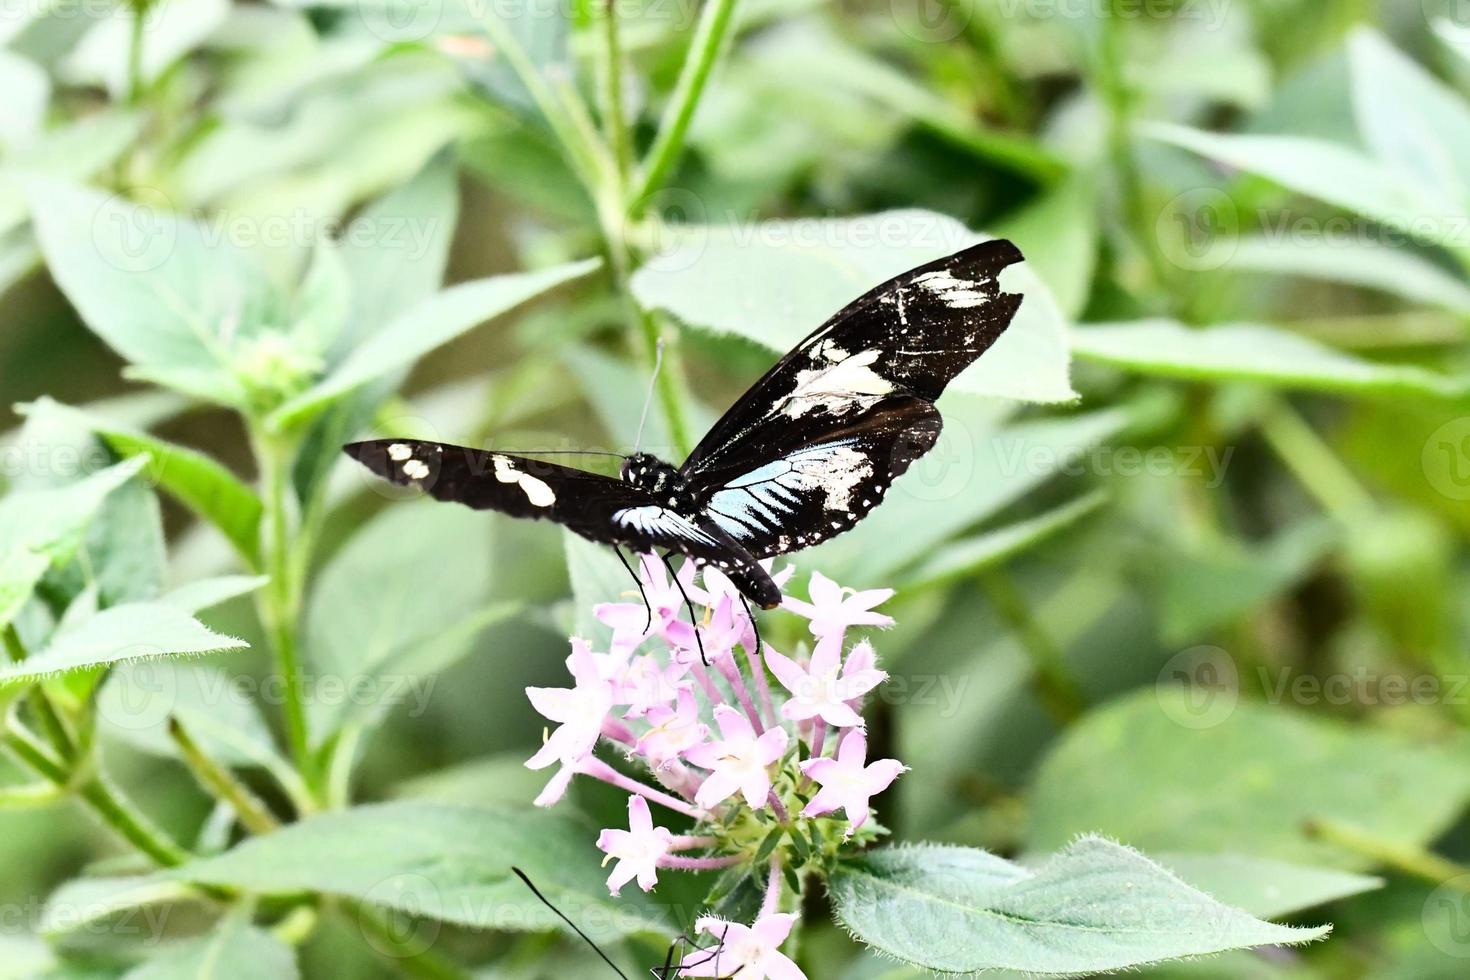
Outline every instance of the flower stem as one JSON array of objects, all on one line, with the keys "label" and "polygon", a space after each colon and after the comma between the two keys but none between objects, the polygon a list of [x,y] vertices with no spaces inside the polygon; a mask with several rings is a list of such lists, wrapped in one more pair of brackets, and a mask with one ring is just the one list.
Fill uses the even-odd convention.
[{"label": "flower stem", "polygon": [[205,752],[175,715],[169,718],[168,731],[188,767],[202,788],[231,807],[242,825],[253,834],[268,834],[279,828],[279,823],[260,799],[231,772]]},{"label": "flower stem", "polygon": [[763,716],[770,725],[778,724],[779,720],[774,709],[769,683],[766,677],[763,659],[756,651],[746,650],[752,677],[756,686]]},{"label": "flower stem", "polygon": [[759,713],[756,709],[744,680],[733,660],[733,655],[716,658],[716,665],[729,684],[757,735],[764,734],[765,726]]},{"label": "flower stem", "polygon": [[743,855],[734,855],[700,858],[696,858],[673,855],[665,855],[657,861],[659,867],[681,870],[698,871],[716,870],[734,866],[741,863],[746,859]]},{"label": "flower stem", "polygon": [[[48,739],[64,761],[70,762],[76,759],[77,747],[57,708],[43,687],[37,685],[29,694],[29,703]],[[18,663],[26,659],[28,654],[12,623],[4,628],[3,642],[7,655],[12,662]]]},{"label": "flower stem", "polygon": [[778,910],[781,896],[782,872],[781,857],[779,853],[772,854],[770,859],[767,884],[758,916],[762,918],[773,914]]},{"label": "flower stem", "polygon": [[1030,658],[1035,672],[1035,686],[1042,703],[1058,722],[1064,725],[1076,719],[1085,710],[1086,702],[1079,687],[1066,668],[1061,651],[1036,619],[1027,602],[1004,569],[996,568],[985,573],[980,580],[991,602],[1016,635],[1021,645]]},{"label": "flower stem", "polygon": [[578,771],[594,777],[632,794],[639,795],[670,810],[698,819],[705,815],[703,811],[676,798],[626,776],[594,757],[590,757],[581,764]]},{"label": "flower stem", "polygon": [[657,135],[644,162],[642,178],[630,203],[636,217],[648,195],[660,188],[682,154],[688,129],[706,84],[721,53],[733,18],[736,0],[710,0],[703,8],[694,38],[669,103],[661,120]]},{"label": "flower stem", "polygon": [[141,101],[144,87],[143,67],[144,44],[146,25],[146,18],[150,4],[147,0],[134,0],[129,4],[132,15],[130,24],[127,57],[127,85],[126,100],[129,105],[136,105]]}]

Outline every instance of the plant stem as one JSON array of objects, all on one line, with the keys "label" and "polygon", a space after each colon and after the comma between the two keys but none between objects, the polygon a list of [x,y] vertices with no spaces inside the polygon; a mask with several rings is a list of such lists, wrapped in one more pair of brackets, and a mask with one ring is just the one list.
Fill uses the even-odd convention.
[{"label": "plant stem", "polygon": [[1031,609],[1007,572],[999,568],[993,568],[980,577],[981,584],[997,611],[1015,633],[1024,650],[1031,659],[1036,678],[1035,689],[1044,706],[1060,724],[1065,725],[1076,719],[1086,709],[1086,700],[1066,667],[1061,651],[1036,619]]},{"label": "plant stem", "polygon": [[132,15],[129,37],[127,67],[127,89],[126,100],[129,105],[136,105],[141,102],[144,87],[143,68],[144,43],[146,24],[146,17],[151,4],[150,0],[134,0],[129,5]]},{"label": "plant stem", "polygon": [[632,143],[624,103],[623,87],[624,61],[614,0],[602,0],[600,16],[602,22],[603,56],[601,60],[602,112],[605,134],[621,179],[625,182],[632,165]]},{"label": "plant stem", "polygon": [[[77,757],[77,746],[54,703],[41,685],[37,685],[29,694],[30,705],[51,743],[63,760],[70,762]],[[24,660],[28,655],[12,623],[4,628],[3,643],[9,659],[16,664]]]},{"label": "plant stem", "polygon": [[304,681],[297,645],[296,626],[301,604],[301,561],[294,552],[290,524],[290,464],[293,448],[289,441],[266,433],[256,425],[253,440],[264,487],[266,531],[264,550],[265,569],[270,578],[269,586],[258,594],[258,609],[271,641],[277,668],[284,681],[284,720],[293,760],[313,794],[319,790],[317,768],[311,749],[309,728],[304,699]]},{"label": "plant stem", "polygon": [[1319,820],[1309,823],[1307,830],[1310,835],[1403,873],[1436,884],[1460,882],[1457,887],[1470,892],[1470,868],[1419,847],[1383,839],[1350,824],[1332,820]]},{"label": "plant stem", "polygon": [[253,834],[268,834],[279,828],[279,823],[261,800],[230,771],[206,753],[177,717],[170,717],[168,728],[170,736],[178,748],[184,760],[202,788],[231,807],[242,825]]},{"label": "plant stem", "polygon": [[682,154],[688,129],[706,84],[723,49],[736,5],[736,0],[710,0],[703,8],[693,41],[652,146],[644,162],[642,176],[630,203],[634,217],[641,211],[642,203],[650,194],[660,188]]},{"label": "plant stem", "polygon": [[1345,522],[1352,522],[1375,509],[1375,501],[1320,437],[1283,398],[1277,397],[1262,415],[1259,422],[1262,434],[1275,453],[1309,492],[1334,517]]}]

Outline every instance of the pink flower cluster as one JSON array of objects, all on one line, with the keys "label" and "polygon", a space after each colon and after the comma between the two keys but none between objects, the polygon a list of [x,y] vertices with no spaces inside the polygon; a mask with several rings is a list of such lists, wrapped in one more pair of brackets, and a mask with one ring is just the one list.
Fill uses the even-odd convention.
[{"label": "pink flower cluster", "polygon": [[[573,775],[589,775],[629,792],[627,829],[604,829],[596,845],[615,863],[607,884],[614,895],[633,878],[648,892],[662,869],[710,870],[769,861],[764,907],[751,926],[702,917],[697,928],[719,938],[716,957],[704,951],[680,964],[683,976],[731,975],[788,980],[804,975],[779,949],[796,918],[780,911],[783,870],[811,859],[811,849],[760,848],[774,827],[817,845],[828,836],[840,844],[868,824],[871,798],[886,789],[905,768],[894,758],[867,762],[867,739],[860,711],[864,697],[886,678],[867,639],[845,646],[850,628],[892,626],[892,618],[872,610],[892,596],[892,590],[854,591],[813,572],[809,585],[810,602],[786,596],[781,607],[807,620],[812,639],[810,655],[795,659],[761,643],[734,584],[711,568],[696,582],[695,566],[687,561],[672,581],[657,558],[643,557],[640,579],[647,602],[601,604],[593,612],[613,632],[608,652],[595,652],[586,641],[574,638],[567,666],[575,682],[572,688],[527,688],[536,711],[559,725],[526,765],[533,769],[560,766],[535,802],[546,807],[562,798]],[[595,748],[604,740],[644,764],[657,786],[630,778],[596,757]],[[655,824],[651,804],[692,819],[697,833],[680,835]],[[701,622],[685,621],[685,593],[696,605]],[[794,570],[789,567],[773,576],[784,589]]]}]

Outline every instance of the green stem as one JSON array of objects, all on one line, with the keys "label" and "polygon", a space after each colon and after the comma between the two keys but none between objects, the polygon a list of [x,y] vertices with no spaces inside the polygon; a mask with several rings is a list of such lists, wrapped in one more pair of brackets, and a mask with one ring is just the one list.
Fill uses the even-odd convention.
[{"label": "green stem", "polygon": [[100,820],[122,838],[161,866],[171,867],[183,864],[190,856],[146,817],[99,772],[78,786],[72,787],[73,776],[62,761],[56,758],[27,731],[12,720],[0,743],[25,764],[60,788],[74,788],[78,796]]},{"label": "green stem", "polygon": [[994,568],[982,575],[980,581],[988,597],[1002,618],[1014,632],[1032,662],[1036,680],[1035,687],[1043,705],[1061,725],[1066,725],[1081,715],[1086,708],[1086,699],[1067,669],[1061,650],[1037,620],[1026,600],[1004,569]]},{"label": "green stem", "polygon": [[202,788],[231,807],[242,825],[252,834],[261,835],[270,833],[279,828],[279,823],[260,799],[232,773],[209,755],[189,733],[176,716],[170,716],[168,729],[169,733],[186,764]]},{"label": "green stem", "polygon": [[643,174],[630,203],[636,216],[646,198],[661,187],[682,154],[688,129],[706,84],[724,48],[737,0],[709,0],[703,8],[694,38],[669,103],[662,117],[657,134],[644,163]]},{"label": "green stem", "polygon": [[632,165],[632,143],[624,103],[623,85],[624,60],[614,0],[602,0],[600,17],[602,23],[603,53],[601,61],[602,113],[607,143],[611,148],[621,180],[625,181]]},{"label": "green stem", "polygon": [[1407,875],[1435,884],[1450,883],[1466,891],[1470,891],[1470,868],[1416,846],[1383,839],[1350,824],[1332,820],[1318,820],[1310,823],[1306,829],[1310,835]]},{"label": "green stem", "polygon": [[1355,521],[1376,507],[1374,500],[1314,430],[1301,418],[1284,398],[1277,397],[1261,416],[1259,423],[1262,434],[1273,450],[1309,492],[1336,518],[1345,522]]},{"label": "green stem", "polygon": [[[69,729],[62,720],[60,712],[44,688],[38,685],[30,692],[28,700],[48,739],[62,758],[69,762],[77,757],[77,745]],[[3,635],[3,644],[10,661],[17,663],[25,660],[28,655],[13,625],[6,625]]]},{"label": "green stem", "polygon": [[289,442],[255,427],[253,440],[266,500],[265,568],[270,580],[269,586],[258,594],[258,608],[272,644],[277,667],[285,686],[284,719],[293,761],[314,793],[318,786],[304,697],[304,680],[297,643],[296,626],[301,604],[302,561],[293,547],[290,523],[290,464],[293,448]]}]

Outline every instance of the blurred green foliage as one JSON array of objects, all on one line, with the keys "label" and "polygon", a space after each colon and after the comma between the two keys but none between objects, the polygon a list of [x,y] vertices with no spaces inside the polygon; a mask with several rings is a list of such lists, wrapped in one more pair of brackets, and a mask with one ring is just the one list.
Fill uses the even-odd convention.
[{"label": "blurred green foliage", "polygon": [[[1012,332],[945,396],[946,439],[858,530],[794,560],[856,587],[896,587],[871,738],[911,767],[880,813],[898,840],[970,844],[1030,865],[1092,832],[1144,849],[1191,884],[1252,915],[1337,928],[1326,941],[1146,969],[1150,977],[1459,977],[1470,951],[1470,659],[1470,19],[1451,0],[787,0],[274,0],[37,0],[7,6],[0,30],[0,395],[21,410],[4,440],[0,533],[0,704],[8,708],[0,790],[0,977],[589,976],[600,966],[502,873],[508,859],[537,867],[631,970],[663,961],[642,895],[606,910],[587,828],[621,823],[619,794],[580,784],[556,814],[526,810],[542,781],[520,768],[542,731],[522,688],[561,682],[566,635],[625,585],[604,555],[550,528],[403,500],[339,464],[339,444],[368,432],[510,447],[628,449],[658,341],[668,344],[644,445],[676,458],[771,360],[849,298],[890,275],[985,236],[1012,237],[1029,258],[1013,285],[1027,296]],[[813,891],[797,957],[813,980],[928,975],[862,950]],[[657,901],[697,909],[707,882],[660,884]],[[436,906],[448,879],[473,891],[484,915]],[[845,920],[865,940],[883,930],[878,902]],[[858,870],[832,888],[851,903]],[[1062,854],[1096,861],[1095,841]]]}]

